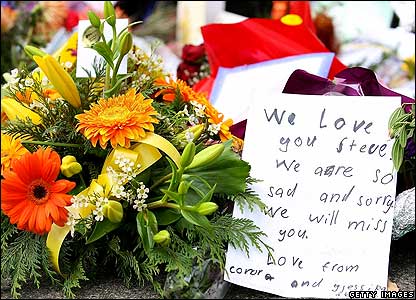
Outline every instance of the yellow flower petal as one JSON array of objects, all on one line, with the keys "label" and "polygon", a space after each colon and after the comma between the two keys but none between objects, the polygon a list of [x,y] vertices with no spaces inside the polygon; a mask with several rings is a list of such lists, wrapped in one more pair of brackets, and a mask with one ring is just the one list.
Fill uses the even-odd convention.
[{"label": "yellow flower petal", "polygon": [[5,113],[10,120],[14,120],[18,118],[22,120],[25,120],[28,116],[35,125],[38,125],[42,123],[42,119],[41,118],[38,114],[11,98],[6,97],[2,99],[1,104],[2,111]]}]

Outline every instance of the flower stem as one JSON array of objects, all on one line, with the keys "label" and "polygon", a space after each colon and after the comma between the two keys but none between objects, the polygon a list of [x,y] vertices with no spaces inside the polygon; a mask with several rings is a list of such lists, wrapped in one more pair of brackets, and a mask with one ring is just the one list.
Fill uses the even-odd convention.
[{"label": "flower stem", "polygon": [[112,86],[114,86],[116,84],[117,80],[117,76],[118,70],[122,61],[123,57],[121,56],[120,56],[113,71]]},{"label": "flower stem", "polygon": [[54,146],[67,147],[71,147],[78,148],[82,147],[82,145],[76,144],[63,143],[55,142],[37,141],[23,140],[22,140],[21,143],[24,144],[32,144],[41,145]]},{"label": "flower stem", "polygon": [[172,203],[168,203],[164,201],[160,200],[147,204],[147,209],[154,209],[164,207],[169,208],[180,209],[180,206],[176,204]]},{"label": "flower stem", "polygon": [[153,184],[150,188],[151,191],[153,189],[162,183],[170,179],[171,179],[173,174],[171,173],[170,173],[166,175],[161,178]]},{"label": "flower stem", "polygon": [[86,183],[82,174],[82,173],[77,174],[79,175],[81,182],[85,187],[87,187]]},{"label": "flower stem", "polygon": [[151,209],[162,208],[162,207],[188,211],[194,211],[197,209],[193,206],[186,205],[182,206],[182,207],[177,204],[169,202],[164,202],[161,200],[160,200],[147,204],[147,209]]},{"label": "flower stem", "polygon": [[[112,87],[110,75],[110,66],[107,62],[106,69],[105,86],[104,91],[108,90]],[[114,56],[115,50],[116,40],[117,36],[116,27],[112,25],[113,37],[111,45],[111,51]],[[112,76],[116,76],[117,75],[114,69],[113,72]]]}]

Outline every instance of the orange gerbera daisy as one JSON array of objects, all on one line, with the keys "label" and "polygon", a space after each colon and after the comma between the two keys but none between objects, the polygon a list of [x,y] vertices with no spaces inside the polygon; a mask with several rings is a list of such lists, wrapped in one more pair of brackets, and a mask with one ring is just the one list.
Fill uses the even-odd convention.
[{"label": "orange gerbera daisy", "polygon": [[10,218],[10,223],[17,224],[18,229],[29,231],[41,235],[50,231],[52,223],[63,227],[67,220],[68,212],[65,207],[71,204],[71,195],[66,194],[74,188],[76,183],[66,180],[56,180],[60,172],[61,161],[59,155],[50,148],[44,149],[40,148],[34,153],[27,153],[17,160],[12,160],[12,167],[13,171],[5,170],[4,177],[1,181],[1,208],[6,215]]},{"label": "orange gerbera daisy", "polygon": [[14,159],[18,159],[19,158],[23,155],[29,152],[21,143],[21,139],[16,139],[11,136],[1,133],[1,174],[2,176],[5,170],[10,170],[11,168],[11,163]]},{"label": "orange gerbera daisy", "polygon": [[198,97],[195,91],[184,81],[180,79],[176,81],[171,80],[168,82],[163,78],[158,78],[154,82],[156,86],[163,88],[155,94],[155,97],[158,97],[159,95],[163,95],[162,99],[168,102],[173,102],[178,94],[181,98],[183,102],[189,102],[196,99]]},{"label": "orange gerbera daisy", "polygon": [[152,116],[158,114],[151,104],[154,100],[150,99],[145,99],[142,94],[136,94],[135,89],[130,89],[127,93],[116,97],[105,99],[100,99],[97,104],[93,104],[90,110],[76,116],[79,121],[77,128],[86,138],[90,140],[94,147],[99,142],[101,147],[104,149],[109,141],[114,149],[118,144],[123,147],[130,147],[130,141],[138,139],[146,136],[146,131],[154,131],[153,123],[158,123],[158,120]]}]

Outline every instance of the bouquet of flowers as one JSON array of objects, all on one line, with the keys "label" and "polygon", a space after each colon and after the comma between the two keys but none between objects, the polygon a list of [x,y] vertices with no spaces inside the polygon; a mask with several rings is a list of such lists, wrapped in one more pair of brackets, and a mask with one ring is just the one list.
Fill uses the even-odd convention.
[{"label": "bouquet of flowers", "polygon": [[[2,87],[1,222],[2,280],[9,280],[13,297],[18,297],[22,282],[31,279],[38,287],[44,274],[53,283],[58,283],[67,297],[75,297],[73,289],[80,286],[80,281],[90,279],[107,270],[115,270],[127,285],[151,281],[158,292],[163,293],[157,275],[164,272],[175,272],[178,281],[188,275],[195,266],[202,267],[205,261],[213,261],[223,270],[227,244],[248,251],[250,244],[263,251],[271,249],[261,240],[264,234],[251,220],[234,218],[231,213],[233,206],[264,209],[264,205],[248,185],[257,179],[250,177],[250,165],[239,157],[242,141],[231,134],[229,128],[232,123],[213,107],[204,94],[197,93],[182,80],[174,80],[162,71],[160,58],[147,54],[132,44],[132,37],[127,27],[117,34],[115,11],[110,1],[104,3],[104,21],[92,12],[88,14],[91,25],[89,29],[100,38],[90,43],[103,59],[94,63],[94,73],[85,78],[75,78],[75,56],[65,56],[68,52],[68,44],[52,56],[33,46],[26,46],[25,51],[38,66],[33,69],[16,68],[7,84]],[[128,59],[128,75],[118,75],[120,63],[126,55]],[[105,22],[112,28],[113,38],[106,41],[103,32]]]}]

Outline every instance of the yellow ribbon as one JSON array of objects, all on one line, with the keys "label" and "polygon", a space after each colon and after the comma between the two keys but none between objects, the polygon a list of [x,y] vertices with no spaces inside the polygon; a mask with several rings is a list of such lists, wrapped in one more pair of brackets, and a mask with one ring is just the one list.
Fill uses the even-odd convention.
[{"label": "yellow ribbon", "polygon": [[178,168],[180,167],[180,163],[181,157],[180,153],[177,150],[170,142],[161,136],[156,134],[152,132],[148,132],[147,134],[144,138],[137,140],[137,142],[150,145],[155,147],[163,151],[164,152],[174,161]]},{"label": "yellow ribbon", "polygon": [[[118,156],[126,157],[134,162],[135,168],[140,164],[139,173],[140,173],[149,167],[162,157],[158,149],[166,153],[175,163],[179,168],[180,164],[180,155],[176,148],[166,139],[154,133],[148,133],[146,137],[138,141],[139,143],[135,145],[130,149],[119,147],[115,148],[107,157],[103,165],[102,172],[97,179],[93,179],[89,187],[78,194],[87,196],[95,194],[102,196],[109,196],[112,185],[112,178],[107,173],[107,167],[110,166],[116,171],[120,171],[115,161]],[[62,227],[53,224],[47,238],[46,244],[50,252],[52,263],[57,272],[62,275],[59,266],[59,257],[60,249],[65,238],[70,231],[70,226],[66,225]],[[79,215],[84,218],[90,215],[95,208],[95,205],[89,203],[89,207],[83,208],[66,207],[73,215]]]}]

